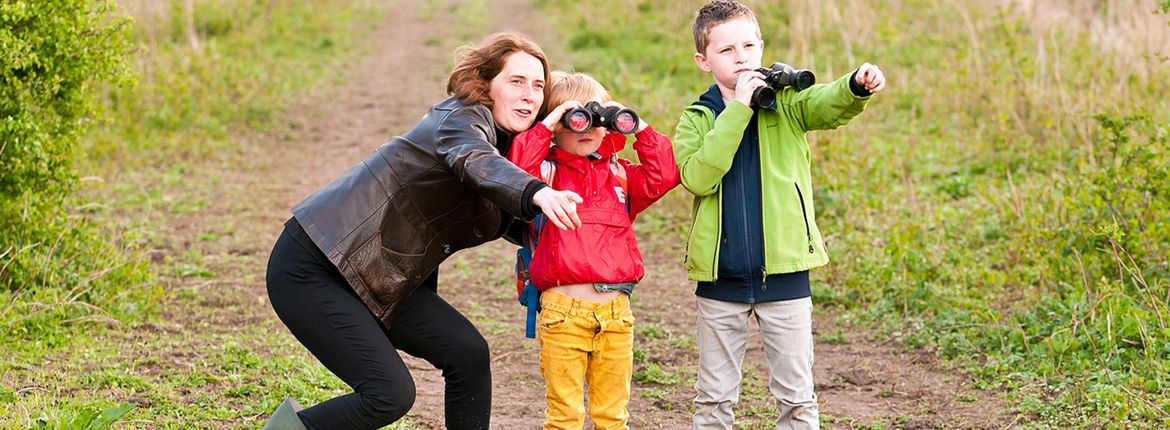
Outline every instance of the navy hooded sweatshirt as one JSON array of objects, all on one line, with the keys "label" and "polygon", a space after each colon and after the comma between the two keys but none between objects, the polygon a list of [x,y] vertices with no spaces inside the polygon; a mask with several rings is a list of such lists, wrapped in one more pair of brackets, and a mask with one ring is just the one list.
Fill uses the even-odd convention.
[{"label": "navy hooded sweatshirt", "polygon": [[[695,295],[711,299],[752,304],[756,303],[797,299],[811,296],[808,270],[804,271],[764,276],[764,244],[762,226],[762,203],[761,170],[758,131],[758,114],[753,113],[734,158],[731,168],[724,176],[721,183],[722,201],[722,228],[719,249],[718,276],[716,282],[698,282]],[[712,109],[716,119],[726,107],[717,85],[713,85],[694,104]]]}]

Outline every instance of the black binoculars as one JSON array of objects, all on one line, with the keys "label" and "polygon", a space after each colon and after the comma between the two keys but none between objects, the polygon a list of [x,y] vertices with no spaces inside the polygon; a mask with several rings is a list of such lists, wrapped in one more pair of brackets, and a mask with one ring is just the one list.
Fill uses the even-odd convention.
[{"label": "black binoculars", "polygon": [[561,119],[562,126],[576,133],[584,133],[594,127],[602,127],[625,134],[630,134],[636,131],[639,124],[639,118],[633,110],[614,107],[606,107],[595,101],[590,101],[583,107],[573,109],[565,113]]},{"label": "black binoculars", "polygon": [[794,69],[785,63],[776,62],[769,68],[760,68],[755,70],[764,75],[765,86],[757,88],[753,93],[751,101],[754,107],[769,107],[775,102],[776,92],[790,86],[799,91],[809,88],[816,82],[814,73],[806,69]]}]

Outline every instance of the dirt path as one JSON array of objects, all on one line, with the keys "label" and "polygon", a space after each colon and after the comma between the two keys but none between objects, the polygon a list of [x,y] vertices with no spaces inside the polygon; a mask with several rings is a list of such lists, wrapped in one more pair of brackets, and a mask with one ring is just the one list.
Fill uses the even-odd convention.
[{"label": "dirt path", "polygon": [[[472,34],[459,34],[458,26],[442,25],[444,17],[457,11],[438,2],[395,5],[386,22],[370,40],[370,55],[346,68],[338,86],[311,96],[285,119],[289,129],[273,134],[253,156],[256,168],[247,172],[221,172],[220,192],[235,199],[190,218],[172,221],[177,236],[190,238],[230,219],[235,227],[232,241],[203,246],[205,253],[221,257],[227,276],[200,289],[208,296],[198,312],[213,315],[206,330],[230,331],[244,323],[270,328],[278,342],[295,342],[266,305],[262,269],[270,248],[293,204],[361,159],[390,136],[408,129],[434,101],[444,98],[445,76],[452,58],[450,40],[472,41],[494,30],[515,29],[530,34],[547,49],[555,67],[566,65],[555,36],[521,0],[490,2],[486,23]],[[1012,424],[1005,404],[991,395],[971,389],[962,375],[942,370],[931,353],[903,352],[900,346],[837,334],[831,315],[820,313],[815,321],[818,335],[816,375],[824,415],[831,416],[834,428],[871,428],[872,423],[907,429],[954,428],[1006,428]],[[543,421],[543,388],[537,374],[535,342],[523,338],[523,312],[515,302],[510,263],[515,250],[501,241],[458,254],[440,269],[440,293],[477,323],[492,347],[494,388],[493,429],[538,428]],[[639,320],[637,347],[643,353],[637,366],[642,375],[660,376],[666,384],[636,383],[631,408],[632,428],[689,429],[689,412],[696,355],[693,344],[693,285],[684,278],[678,239],[668,235],[641,240],[649,275],[634,303]],[[743,428],[767,428],[774,417],[766,391],[761,347],[757,337],[749,346],[744,392],[738,412]],[[442,429],[442,378],[427,362],[407,357],[417,384],[418,398],[410,419],[424,428]],[[184,327],[161,327],[159,331],[178,331]],[[832,332],[832,342],[819,341]]]}]

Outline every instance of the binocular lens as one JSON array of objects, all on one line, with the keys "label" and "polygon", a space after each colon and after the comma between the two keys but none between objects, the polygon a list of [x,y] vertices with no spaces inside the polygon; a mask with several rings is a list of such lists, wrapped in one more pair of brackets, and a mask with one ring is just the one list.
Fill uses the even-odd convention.
[{"label": "binocular lens", "polygon": [[633,114],[627,111],[623,111],[616,116],[615,121],[616,127],[618,131],[627,134],[637,129],[637,119]]},{"label": "binocular lens", "polygon": [[604,107],[596,101],[591,101],[584,106],[571,110],[562,115],[560,122],[562,126],[576,133],[585,133],[594,127],[601,127],[624,134],[630,134],[636,131],[640,121],[636,113],[628,109],[621,109],[614,107]]},{"label": "binocular lens", "polygon": [[583,111],[578,110],[570,113],[568,124],[570,129],[576,132],[581,132],[590,127],[591,120],[588,114]]},{"label": "binocular lens", "polygon": [[794,86],[796,87],[798,91],[806,89],[812,86],[815,82],[815,76],[812,72],[805,70],[801,70],[796,73]]}]

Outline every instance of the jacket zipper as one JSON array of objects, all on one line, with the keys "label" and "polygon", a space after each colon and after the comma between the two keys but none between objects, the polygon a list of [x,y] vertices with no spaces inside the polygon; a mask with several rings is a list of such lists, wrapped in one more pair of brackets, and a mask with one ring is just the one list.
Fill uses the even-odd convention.
[{"label": "jacket zipper", "polygon": [[[740,194],[740,198],[741,202],[746,201],[745,179],[742,174],[737,176],[737,187]],[[755,298],[754,294],[756,285],[754,280],[749,273],[748,275],[749,285],[749,303],[755,303]],[[743,256],[750,259],[753,255],[751,249],[751,242],[746,240],[743,242],[746,254]],[[742,211],[742,220],[744,228],[750,225],[746,211]]]},{"label": "jacket zipper", "polygon": [[[712,281],[718,281],[718,274],[719,264],[718,266],[719,255],[722,245],[722,239],[716,239],[716,249],[713,255],[712,268]],[[716,232],[722,237],[722,208],[723,188],[721,185],[718,194],[717,224],[717,228]]]},{"label": "jacket zipper", "polygon": [[811,255],[815,252],[812,240],[810,224],[808,219],[806,207],[801,190],[798,183],[794,182],[794,185],[798,194],[798,199],[799,197],[802,213],[802,215],[806,229],[806,235],[808,242],[808,251]]},{"label": "jacket zipper", "polygon": [[[758,151],[759,155],[760,173],[761,207],[760,219],[761,239],[761,246],[762,264],[760,268],[762,273],[761,282],[762,282],[761,291],[766,293],[767,287],[767,278],[768,274],[766,269],[767,265],[767,245],[766,235],[764,229],[764,225],[766,222],[766,217],[764,213],[763,192],[763,157],[762,132],[761,128],[762,123],[757,116],[757,143],[759,147]],[[760,115],[756,111],[753,115]]]}]

